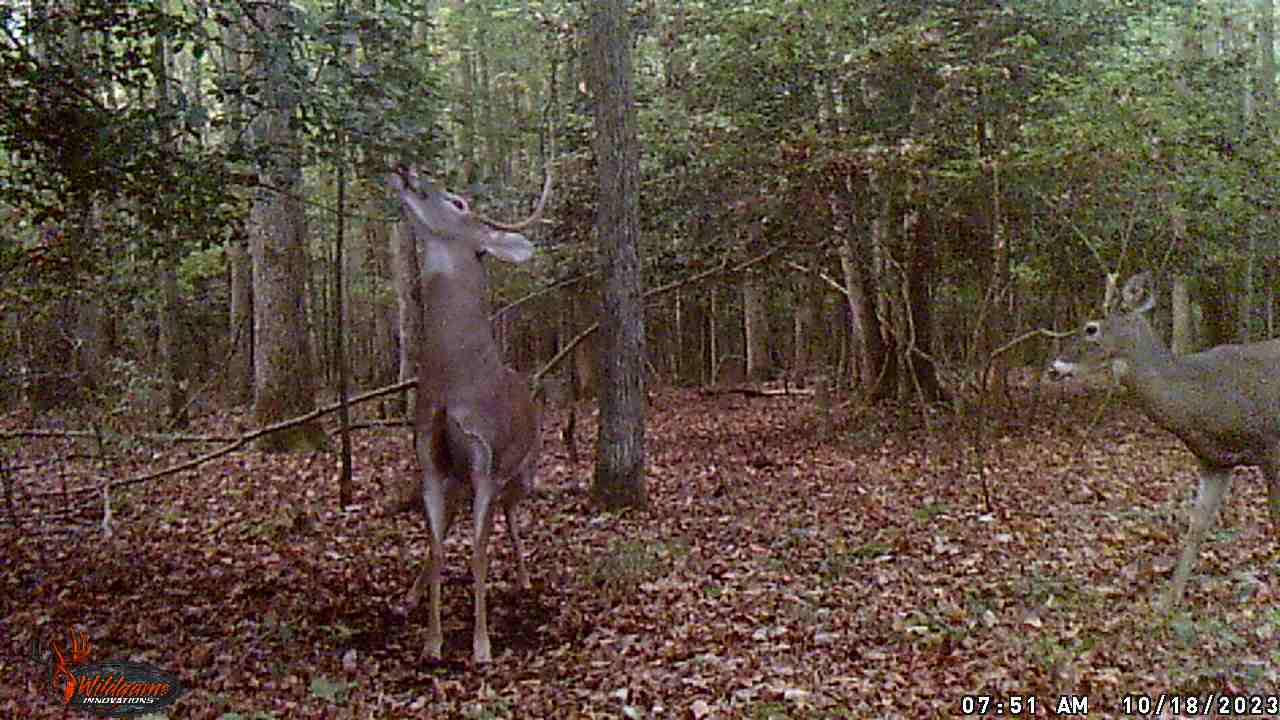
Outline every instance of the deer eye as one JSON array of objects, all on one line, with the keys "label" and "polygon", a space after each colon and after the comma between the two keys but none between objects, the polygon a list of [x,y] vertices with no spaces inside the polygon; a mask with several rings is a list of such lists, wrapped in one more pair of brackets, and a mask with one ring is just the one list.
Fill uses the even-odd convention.
[{"label": "deer eye", "polygon": [[1100,331],[1100,325],[1096,322],[1088,322],[1084,328],[1084,333],[1086,337],[1094,337],[1098,335]]},{"label": "deer eye", "polygon": [[464,213],[468,212],[468,206],[465,200],[456,196],[451,196],[448,201],[459,211]]}]

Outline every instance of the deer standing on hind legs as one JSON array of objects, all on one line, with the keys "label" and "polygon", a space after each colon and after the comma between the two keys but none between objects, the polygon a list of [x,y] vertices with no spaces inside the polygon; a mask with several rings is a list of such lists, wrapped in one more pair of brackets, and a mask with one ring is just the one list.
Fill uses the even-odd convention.
[{"label": "deer standing on hind legs", "polygon": [[1109,367],[1116,370],[1122,384],[1136,395],[1147,417],[1179,438],[1200,462],[1200,486],[1187,538],[1164,606],[1167,611],[1179,604],[1203,537],[1212,526],[1230,484],[1234,466],[1259,466],[1267,482],[1272,525],[1280,532],[1280,339],[1243,345],[1225,345],[1189,355],[1174,356],[1154,332],[1145,314],[1155,306],[1155,294],[1149,287],[1149,274],[1133,276],[1123,288],[1120,311],[1109,311],[1106,319],[1086,322],[1075,345],[1051,364],[1050,375],[1067,376]]},{"label": "deer standing on hind legs", "polygon": [[481,258],[485,254],[518,264],[531,258],[534,247],[517,231],[538,221],[550,191],[549,174],[534,216],[516,225],[504,225],[473,214],[462,198],[438,189],[419,189],[416,173],[405,170],[389,179],[390,187],[399,194],[406,217],[413,226],[419,258],[423,316],[422,345],[418,352],[415,448],[422,471],[421,491],[430,530],[429,562],[408,596],[408,606],[413,609],[420,601],[424,582],[430,585],[430,617],[425,655],[439,660],[443,643],[440,615],[443,543],[459,505],[470,497],[473,511],[472,561],[475,615],[472,659],[478,664],[492,661],[486,608],[487,551],[495,501],[503,510],[517,560],[517,580],[522,589],[530,585],[513,510],[531,488],[541,444],[541,408],[532,398],[526,378],[503,365],[490,327],[486,277]]}]

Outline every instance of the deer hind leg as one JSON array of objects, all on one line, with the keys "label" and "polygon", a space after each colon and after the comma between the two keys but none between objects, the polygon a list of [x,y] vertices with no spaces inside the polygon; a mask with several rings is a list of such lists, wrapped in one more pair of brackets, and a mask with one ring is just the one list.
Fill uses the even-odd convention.
[{"label": "deer hind leg", "polygon": [[1230,469],[1223,469],[1202,467],[1197,500],[1182,553],[1176,569],[1172,587],[1164,605],[1166,610],[1172,610],[1180,601],[1192,568],[1197,560],[1199,546],[1207,532],[1212,526],[1224,498],[1230,486],[1231,478]]},{"label": "deer hind leg", "polygon": [[533,467],[531,466],[521,468],[516,476],[512,478],[504,489],[501,501],[508,532],[511,538],[517,564],[517,580],[519,588],[528,589],[531,585],[530,578],[527,568],[518,526],[515,520],[515,509],[523,499],[532,483]]},{"label": "deer hind leg", "polygon": [[427,643],[424,652],[431,658],[440,659],[442,655],[443,638],[441,626],[441,590],[443,559],[443,543],[452,519],[452,514],[448,506],[447,477],[432,463],[426,463],[423,473],[423,497],[430,533],[430,551],[427,565],[410,592],[411,607],[420,601],[424,580],[430,585],[430,613]]}]

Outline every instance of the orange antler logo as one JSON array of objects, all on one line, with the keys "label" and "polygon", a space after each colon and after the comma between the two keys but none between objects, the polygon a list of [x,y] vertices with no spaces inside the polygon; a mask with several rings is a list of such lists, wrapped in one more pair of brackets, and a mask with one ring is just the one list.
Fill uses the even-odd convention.
[{"label": "orange antler logo", "polygon": [[70,638],[70,656],[69,661],[55,640],[49,642],[56,659],[56,664],[51,673],[51,681],[64,675],[67,679],[64,691],[64,704],[69,704],[75,693],[77,685],[77,676],[71,671],[74,667],[84,664],[88,659],[91,647],[84,632],[70,630],[68,634]]}]

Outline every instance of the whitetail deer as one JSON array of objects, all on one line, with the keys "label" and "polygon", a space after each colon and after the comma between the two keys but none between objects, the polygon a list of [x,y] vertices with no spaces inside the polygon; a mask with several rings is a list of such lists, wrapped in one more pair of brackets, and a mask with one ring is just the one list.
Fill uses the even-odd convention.
[{"label": "whitetail deer", "polygon": [[1178,437],[1200,461],[1200,487],[1188,534],[1164,607],[1171,610],[1181,599],[1201,541],[1214,522],[1229,485],[1234,466],[1259,466],[1268,485],[1270,515],[1274,527],[1280,531],[1280,339],[1243,345],[1225,345],[1185,356],[1174,356],[1154,332],[1145,314],[1155,306],[1155,294],[1149,287],[1148,273],[1132,277],[1124,287],[1119,311],[1109,309],[1106,319],[1086,322],[1075,345],[1051,364],[1050,375],[1067,376],[1110,367],[1125,387],[1136,395],[1149,419]]},{"label": "whitetail deer", "polygon": [[539,220],[550,189],[550,175],[533,216],[517,225],[504,225],[471,213],[464,199],[439,189],[419,189],[416,173],[408,171],[390,177],[390,186],[397,191],[415,235],[419,257],[424,332],[417,362],[416,451],[422,471],[421,492],[430,530],[429,562],[408,596],[410,609],[420,603],[424,581],[430,585],[430,615],[426,655],[440,659],[443,642],[440,616],[443,543],[459,504],[471,497],[473,513],[472,563],[475,614],[473,662],[491,662],[486,605],[487,554],[495,501],[502,507],[517,560],[517,580],[522,588],[530,585],[513,510],[531,488],[540,449],[541,407],[532,398],[526,378],[503,365],[490,327],[486,275],[480,257],[486,254],[517,264],[530,259],[534,247],[517,231]]}]

